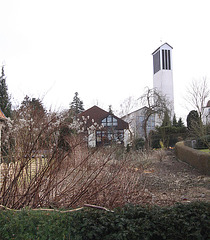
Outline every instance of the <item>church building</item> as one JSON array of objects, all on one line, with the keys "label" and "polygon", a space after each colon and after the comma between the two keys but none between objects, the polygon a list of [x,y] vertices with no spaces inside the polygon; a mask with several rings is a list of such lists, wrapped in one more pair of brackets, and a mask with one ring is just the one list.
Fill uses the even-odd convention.
[{"label": "church building", "polygon": [[[171,121],[174,115],[174,99],[173,76],[172,53],[172,47],[168,43],[164,43],[152,53],[153,59],[153,88],[167,99],[169,103],[169,109],[171,112]],[[131,131],[134,138],[144,137],[143,125],[145,117],[144,111],[145,107],[140,108],[126,115],[122,119],[128,122],[130,127],[130,131]],[[162,122],[158,116],[151,115],[147,122],[147,135],[151,130],[155,130],[155,126],[159,126]]]},{"label": "church building", "polygon": [[173,75],[172,54],[172,49],[173,49],[168,43],[164,43],[152,53],[153,57],[153,88],[157,90],[159,92],[164,96],[166,97],[170,104],[171,115],[171,119],[173,118],[174,112],[174,94],[173,79]]}]

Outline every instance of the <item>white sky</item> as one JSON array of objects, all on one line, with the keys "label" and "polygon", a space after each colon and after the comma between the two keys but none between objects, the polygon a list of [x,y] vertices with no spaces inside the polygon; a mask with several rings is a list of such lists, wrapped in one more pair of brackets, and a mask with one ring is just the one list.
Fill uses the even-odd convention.
[{"label": "white sky", "polygon": [[173,69],[175,104],[175,110],[177,117],[185,117],[189,112],[186,108],[186,103],[183,98],[186,94],[186,87],[194,79],[200,80],[204,77],[210,80],[210,64],[209,60],[210,52],[210,0],[140,0],[136,1],[110,0],[0,0],[0,65],[5,64],[5,70],[8,88],[13,98],[13,102],[17,104],[21,102],[27,93],[30,97],[43,98],[44,106],[56,108],[68,108],[76,90],[84,104],[86,109],[97,103],[107,111],[110,104],[117,111],[121,102],[130,96],[140,97],[146,86],[152,87],[153,75],[152,52],[166,41],[173,47]]}]

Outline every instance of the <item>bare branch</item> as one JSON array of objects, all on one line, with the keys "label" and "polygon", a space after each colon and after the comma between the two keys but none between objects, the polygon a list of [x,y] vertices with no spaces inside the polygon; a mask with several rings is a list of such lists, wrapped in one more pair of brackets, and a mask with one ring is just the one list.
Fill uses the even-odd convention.
[{"label": "bare branch", "polygon": [[206,77],[204,77],[202,81],[199,81],[193,80],[191,84],[187,89],[187,97],[185,98],[186,102],[188,102],[193,109],[193,110],[197,110],[202,120],[205,105],[207,102],[210,95],[210,90],[208,87],[208,85]]}]

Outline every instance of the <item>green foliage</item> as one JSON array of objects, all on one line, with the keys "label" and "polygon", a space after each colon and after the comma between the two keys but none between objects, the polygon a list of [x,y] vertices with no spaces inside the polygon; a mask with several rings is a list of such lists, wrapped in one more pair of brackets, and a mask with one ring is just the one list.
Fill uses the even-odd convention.
[{"label": "green foliage", "polygon": [[37,239],[41,240],[48,239],[94,240],[92,239],[114,240],[127,239],[131,240],[142,239],[155,239],[179,240],[192,239],[208,239],[210,232],[210,203],[199,202],[188,204],[179,204],[172,207],[158,207],[126,206],[120,209],[115,209],[114,212],[107,212],[96,210],[90,210],[88,209],[71,213],[47,212],[23,210],[19,212],[5,211],[0,211],[0,235],[2,240],[11,239]]},{"label": "green foliage", "polygon": [[181,117],[180,117],[177,123],[177,127],[181,128],[185,127]]},{"label": "green foliage", "polygon": [[4,71],[4,66],[2,66],[2,70],[0,78],[0,107],[3,112],[4,113],[6,117],[11,117],[11,104],[12,106],[10,99],[10,97],[8,93],[8,88],[6,83],[6,79]]},{"label": "green foliage", "polygon": [[152,148],[162,148],[160,141],[166,148],[170,147],[174,147],[177,142],[181,139],[184,139],[186,136],[186,128],[183,123],[182,118],[179,118],[178,123],[174,114],[173,119],[171,123],[168,113],[169,112],[165,112],[163,121],[161,126],[160,127],[156,127],[156,131],[151,132],[151,144]]},{"label": "green foliage", "polygon": [[187,130],[185,126],[178,126],[178,124],[177,123],[177,127],[173,126],[166,126],[156,127],[156,131],[151,132],[151,146],[154,148],[160,148],[160,142],[161,140],[166,148],[170,146],[173,147],[174,147],[177,142],[181,140],[179,139],[185,139]]},{"label": "green foliage", "polygon": [[165,148],[163,143],[160,139],[160,145],[161,149],[164,149]]},{"label": "green foliage", "polygon": [[42,211],[36,212],[27,210],[23,210],[19,212],[8,211],[4,212],[0,212],[0,225],[1,223],[0,233],[1,239],[25,239],[23,240],[36,239],[42,240],[47,239],[69,239],[69,228],[68,224],[70,215],[64,215],[54,212],[49,213],[45,212],[40,212]]},{"label": "green foliage", "polygon": [[136,138],[138,139],[134,139],[134,148],[135,150],[139,150],[144,148],[145,142],[143,138]]},{"label": "green foliage", "polygon": [[193,111],[190,111],[187,117],[187,127],[190,131],[194,132],[194,129],[199,125],[200,119],[198,112],[195,110],[191,110]]},{"label": "green foliage", "polygon": [[187,124],[189,135],[190,136],[196,139],[197,143],[197,148],[209,148],[210,150],[210,141],[208,135],[210,135],[210,133],[209,124],[205,125],[203,123],[197,111],[193,110],[188,114],[187,119]]},{"label": "green foliage", "polygon": [[170,118],[167,110],[164,114],[164,118],[161,126],[163,127],[170,126],[171,126],[171,123]]},{"label": "green foliage", "polygon": [[203,149],[208,148],[208,145],[205,143],[210,143],[210,135],[206,135],[201,137],[196,139],[196,148],[199,149]]},{"label": "green foliage", "polygon": [[176,115],[174,114],[172,122],[172,126],[177,127],[177,123],[178,124],[176,119]]}]

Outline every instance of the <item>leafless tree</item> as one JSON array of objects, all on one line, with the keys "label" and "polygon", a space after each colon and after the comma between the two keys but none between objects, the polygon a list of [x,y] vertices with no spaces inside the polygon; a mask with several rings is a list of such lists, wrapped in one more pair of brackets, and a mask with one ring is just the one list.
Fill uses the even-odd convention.
[{"label": "leafless tree", "polygon": [[193,109],[193,110],[197,110],[198,113],[200,118],[202,119],[203,118],[204,108],[207,103],[210,94],[210,90],[208,86],[207,79],[204,77],[202,81],[199,81],[193,80],[189,87],[187,89],[187,95],[185,99],[190,105]]},{"label": "leafless tree", "polygon": [[149,149],[150,145],[149,136],[147,131],[147,127],[148,121],[151,116],[155,116],[159,121],[164,114],[164,113],[169,112],[170,112],[169,108],[169,104],[165,96],[162,95],[154,89],[152,89],[146,88],[145,92],[139,99],[144,107],[143,109],[144,115],[143,128],[145,140],[145,145],[146,149]]},{"label": "leafless tree", "polygon": [[199,117],[198,118],[197,122],[193,122],[195,123],[191,126],[191,130],[190,132],[194,134],[195,137],[199,138],[201,142],[202,142],[210,149],[210,145],[207,136],[209,133],[209,124],[204,118],[204,113],[205,107],[209,99],[210,94],[210,90],[208,86],[208,83],[206,78],[202,78],[204,79],[202,81],[198,81],[194,80],[188,88],[187,91],[187,97],[185,98],[192,108],[197,111]]},{"label": "leafless tree", "polygon": [[131,96],[127,98],[120,104],[120,107],[119,116],[123,117],[124,116],[125,116],[131,112],[131,110],[132,112],[134,108],[137,107],[137,100],[133,97]]}]

